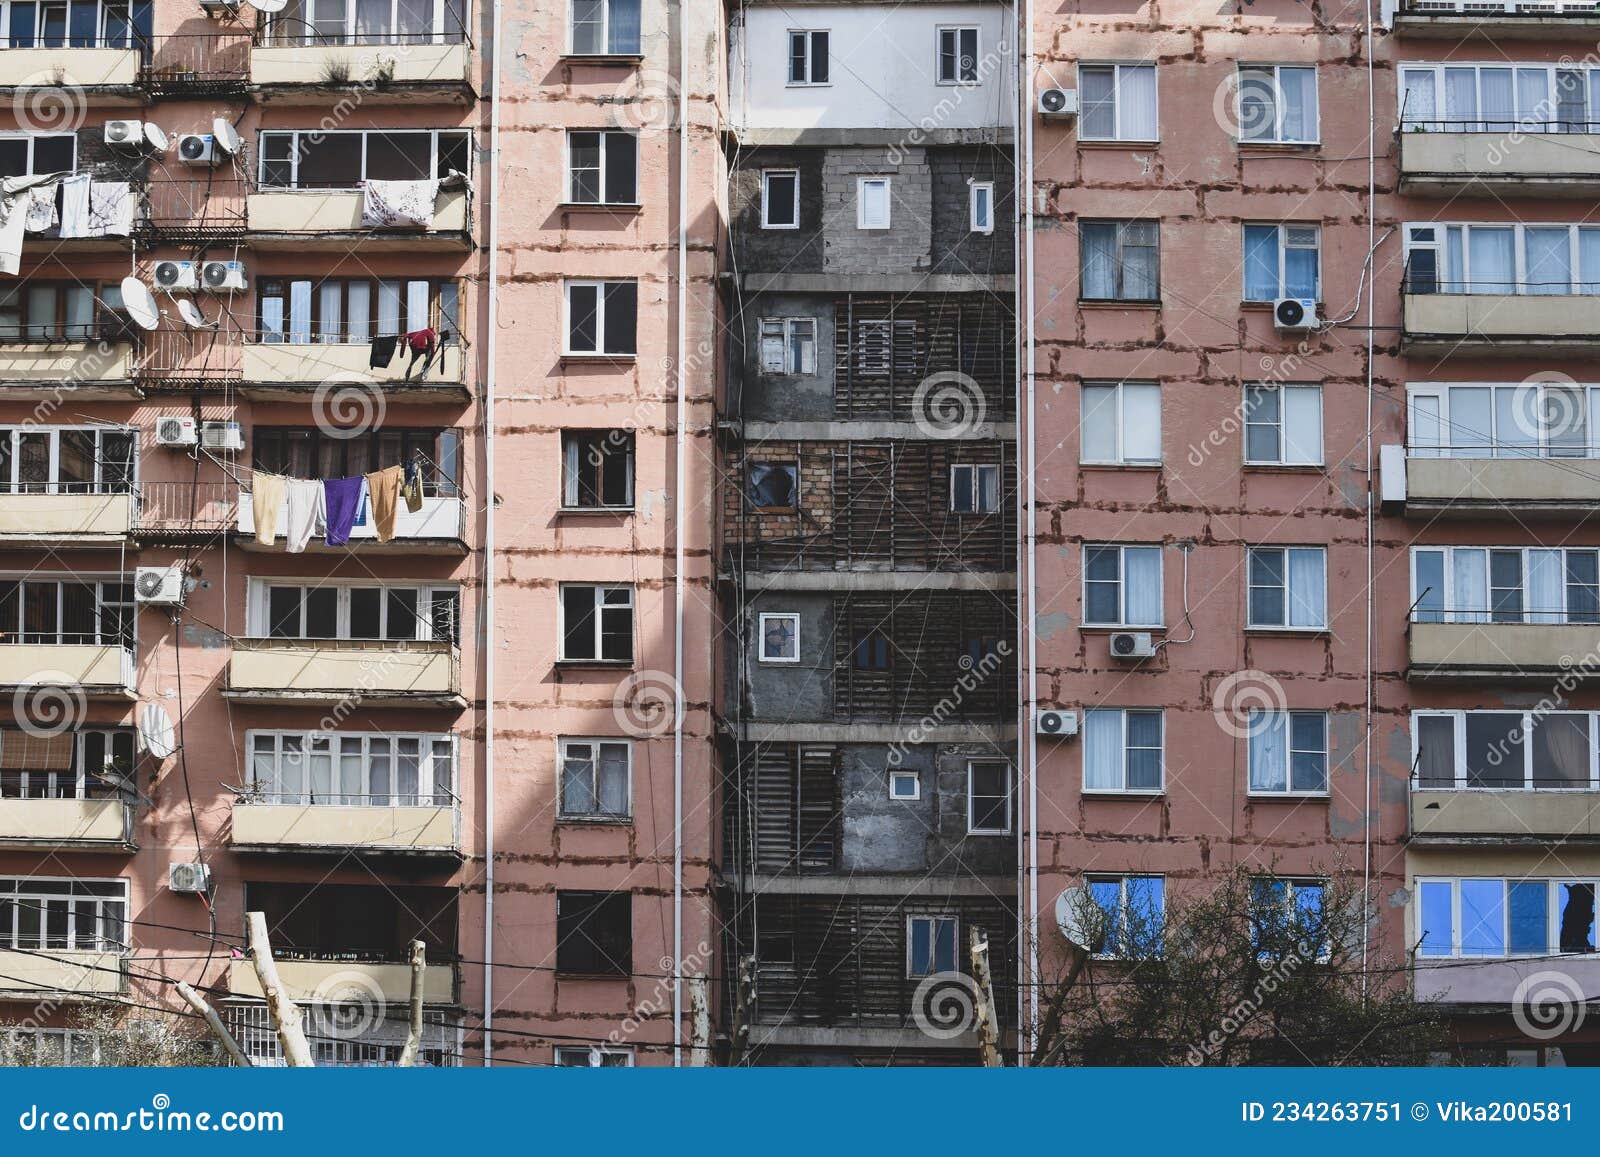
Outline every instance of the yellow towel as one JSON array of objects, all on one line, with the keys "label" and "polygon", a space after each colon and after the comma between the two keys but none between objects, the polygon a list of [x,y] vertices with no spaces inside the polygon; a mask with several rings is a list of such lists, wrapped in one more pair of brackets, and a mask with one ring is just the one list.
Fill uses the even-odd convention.
[{"label": "yellow towel", "polygon": [[256,541],[260,544],[270,546],[275,543],[280,509],[285,496],[286,477],[260,471],[253,471],[251,489]]},{"label": "yellow towel", "polygon": [[366,475],[371,512],[374,523],[376,540],[381,543],[389,541],[393,538],[403,476],[403,467],[396,465]]}]

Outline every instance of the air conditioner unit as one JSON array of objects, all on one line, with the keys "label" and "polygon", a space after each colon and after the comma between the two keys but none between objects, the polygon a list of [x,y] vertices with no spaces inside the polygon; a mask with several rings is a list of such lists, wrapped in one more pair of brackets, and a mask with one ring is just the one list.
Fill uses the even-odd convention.
[{"label": "air conditioner unit", "polygon": [[1037,109],[1040,116],[1045,119],[1063,119],[1076,117],[1079,110],[1078,91],[1051,87],[1040,91],[1037,98]]},{"label": "air conditioner unit", "polygon": [[237,10],[238,6],[237,0],[199,0],[200,7],[209,15],[214,15],[226,12],[232,12]]},{"label": "air conditioner unit", "polygon": [[194,289],[197,284],[195,262],[164,260],[156,263],[152,278],[155,288],[166,290],[179,290]]},{"label": "air conditioner unit", "polygon": [[178,447],[188,447],[196,445],[198,441],[196,423],[192,417],[160,417],[156,423],[156,442],[157,446]]},{"label": "air conditioner unit", "polygon": [[1306,331],[1316,329],[1320,322],[1317,316],[1315,299],[1308,299],[1281,298],[1274,301],[1273,314],[1275,328],[1281,331]]},{"label": "air conditioner unit", "polygon": [[241,291],[247,288],[246,268],[243,262],[235,261],[208,261],[203,264],[200,277],[201,284],[205,290],[213,292],[229,292],[237,290]]},{"label": "air conditioner unit", "polygon": [[179,159],[188,166],[213,167],[221,163],[224,154],[217,147],[214,136],[210,134],[187,134],[180,137],[178,148]]},{"label": "air conditioner unit", "polygon": [[1036,733],[1041,736],[1060,738],[1076,736],[1079,732],[1079,720],[1076,712],[1055,710],[1041,710],[1036,713],[1035,722]]},{"label": "air conditioner unit", "polygon": [[1154,656],[1155,648],[1151,633],[1147,632],[1118,632],[1111,634],[1109,642],[1111,656],[1120,659],[1142,659]]},{"label": "air conditioner unit", "polygon": [[135,572],[134,593],[136,603],[169,606],[177,606],[182,604],[184,593],[184,570],[182,564],[174,564],[167,567],[137,567]]},{"label": "air conditioner unit", "polygon": [[142,149],[146,142],[143,122],[139,120],[110,120],[104,124],[104,141],[108,146],[131,149]]},{"label": "air conditioner unit", "polygon": [[229,421],[209,421],[201,423],[200,432],[200,445],[208,450],[234,452],[243,450],[244,442],[241,423]]},{"label": "air conditioner unit", "polygon": [[169,890],[176,893],[191,894],[204,894],[210,891],[210,873],[207,865],[200,863],[169,864],[168,885]]}]

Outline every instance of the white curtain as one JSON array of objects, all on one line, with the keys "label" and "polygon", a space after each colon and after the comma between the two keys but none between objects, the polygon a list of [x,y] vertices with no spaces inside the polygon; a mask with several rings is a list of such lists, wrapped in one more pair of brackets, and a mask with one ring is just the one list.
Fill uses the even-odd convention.
[{"label": "white curtain", "polygon": [[1414,395],[1411,400],[1410,411],[1408,447],[1413,456],[1424,457],[1438,457],[1441,444],[1448,444],[1450,439],[1441,437],[1442,429],[1439,397],[1432,395]]},{"label": "white curtain", "polygon": [[1528,621],[1536,623],[1558,623],[1562,621],[1564,594],[1564,569],[1563,556],[1561,550],[1535,549],[1528,552],[1527,595]]},{"label": "white curtain", "polygon": [[377,333],[381,335],[392,335],[400,333],[401,284],[393,281],[381,281],[378,286]]},{"label": "white curtain", "polygon": [[1404,126],[1415,124],[1432,128],[1431,122],[1436,119],[1435,72],[1431,69],[1406,69],[1403,73],[1404,96],[1402,109]]},{"label": "white curtain", "polygon": [[1124,555],[1125,611],[1127,623],[1131,625],[1156,625],[1162,623],[1161,551],[1159,547],[1125,548]]},{"label": "white curtain", "polygon": [[1326,595],[1325,552],[1322,548],[1296,548],[1288,550],[1289,588],[1290,594],[1289,625],[1295,627],[1321,627],[1327,625]]},{"label": "white curtain", "polygon": [[1107,299],[1116,297],[1116,226],[1108,224],[1089,224],[1080,226],[1082,296],[1091,299]]},{"label": "white curtain", "polygon": [[1284,412],[1285,460],[1287,464],[1316,464],[1322,462],[1322,400],[1320,387],[1285,387],[1283,391]]},{"label": "white curtain", "polygon": [[1524,230],[1525,259],[1527,292],[1531,294],[1560,295],[1570,292],[1571,273],[1570,230],[1565,227],[1529,227]]},{"label": "white curtain", "polygon": [[1470,265],[1470,292],[1484,294],[1512,294],[1516,289],[1514,230],[1507,227],[1474,227],[1469,230],[1468,243],[1468,257]]},{"label": "white curtain", "polygon": [[1449,391],[1448,424],[1445,441],[1456,448],[1451,457],[1490,457],[1493,438],[1492,392],[1488,387],[1468,387],[1452,387]]},{"label": "white curtain", "polygon": [[407,282],[406,291],[406,332],[414,332],[428,327],[430,323],[429,304],[429,285],[427,281],[415,280]]},{"label": "white curtain", "polygon": [[1249,786],[1252,791],[1282,791],[1287,789],[1287,751],[1286,737],[1288,717],[1286,713],[1251,710],[1248,716],[1249,746]]},{"label": "white curtain", "polygon": [[1550,119],[1550,109],[1546,102],[1548,98],[1548,73],[1543,69],[1523,69],[1517,69],[1517,112],[1519,124],[1531,129],[1542,129]]},{"label": "white curtain", "polygon": [[1474,124],[1461,122],[1475,122],[1477,115],[1476,70],[1471,68],[1446,68],[1444,77],[1445,113],[1446,129],[1452,131],[1469,131],[1475,128]]},{"label": "white curtain", "polygon": [[1480,623],[1488,621],[1487,559],[1485,550],[1476,548],[1452,550],[1451,554],[1453,590],[1451,600],[1454,622]]},{"label": "white curtain", "polygon": [[1279,82],[1283,123],[1281,139],[1288,141],[1308,141],[1316,139],[1318,127],[1318,105],[1315,69],[1295,67],[1279,69]]},{"label": "white curtain", "polygon": [[336,342],[340,340],[342,325],[343,283],[336,281],[330,281],[323,284],[320,291],[320,309],[319,334],[323,342]]},{"label": "white curtain", "polygon": [[1158,135],[1158,122],[1155,67],[1151,66],[1124,67],[1120,70],[1118,98],[1121,106],[1120,138],[1128,140],[1155,140]]},{"label": "white curtain", "polygon": [[1122,385],[1122,409],[1123,453],[1128,460],[1138,462],[1161,462],[1160,388],[1155,384],[1138,383]]},{"label": "white curtain", "polygon": [[1502,132],[1512,129],[1514,120],[1513,74],[1511,69],[1495,67],[1479,69],[1480,115],[1486,131]]},{"label": "white curtain", "polygon": [[347,337],[350,342],[359,343],[368,341],[370,338],[371,282],[358,281],[348,284],[348,317]]},{"label": "white curtain", "polygon": [[310,281],[293,281],[290,285],[290,314],[289,319],[290,341],[294,344],[308,344],[311,336],[311,317],[312,285]]},{"label": "white curtain", "polygon": [[1085,712],[1084,789],[1117,790],[1123,788],[1123,711],[1114,709],[1090,709]]},{"label": "white curtain", "polygon": [[1081,390],[1082,412],[1080,419],[1081,441],[1081,460],[1087,462],[1112,462],[1120,460],[1120,448],[1117,435],[1118,386],[1106,385],[1084,385]]},{"label": "white curtain", "polygon": [[1578,251],[1577,292],[1584,294],[1600,294],[1600,228],[1580,227],[1578,231]]}]

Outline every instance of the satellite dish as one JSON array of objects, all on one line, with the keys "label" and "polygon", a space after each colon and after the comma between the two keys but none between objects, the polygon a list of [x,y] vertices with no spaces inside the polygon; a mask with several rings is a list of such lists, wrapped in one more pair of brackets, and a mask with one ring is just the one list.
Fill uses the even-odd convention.
[{"label": "satellite dish", "polygon": [[154,297],[149,288],[136,277],[130,276],[123,279],[120,286],[123,302],[123,308],[137,325],[146,330],[153,331],[158,327],[160,315]]},{"label": "satellite dish", "polygon": [[158,153],[165,153],[168,149],[170,143],[164,131],[152,122],[145,122],[143,131],[145,139],[149,146]]},{"label": "satellite dish", "polygon": [[253,5],[259,12],[270,14],[282,11],[287,5],[288,0],[252,0]]},{"label": "satellite dish", "polygon": [[212,327],[212,323],[208,322],[192,300],[186,298],[182,299],[174,299],[181,318],[188,327],[198,329],[207,329]]},{"label": "satellite dish", "polygon": [[219,117],[213,120],[213,137],[218,147],[225,153],[231,156],[238,153],[242,144],[241,139],[236,129],[226,119]]},{"label": "satellite dish", "polygon": [[172,721],[164,707],[158,703],[151,703],[145,707],[140,716],[138,729],[141,745],[156,760],[165,760],[175,753],[176,746]]},{"label": "satellite dish", "polygon": [[1079,951],[1092,952],[1096,937],[1095,932],[1087,926],[1086,916],[1094,909],[1094,905],[1085,888],[1076,887],[1064,890],[1058,897],[1055,907],[1055,917],[1058,928],[1066,940]]}]

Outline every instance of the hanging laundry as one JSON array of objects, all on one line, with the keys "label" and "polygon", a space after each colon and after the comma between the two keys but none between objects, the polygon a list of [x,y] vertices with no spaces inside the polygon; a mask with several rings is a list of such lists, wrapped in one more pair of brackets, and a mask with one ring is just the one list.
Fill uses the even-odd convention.
[{"label": "hanging laundry", "polygon": [[405,340],[410,353],[405,378],[410,381],[415,366],[419,358],[424,358],[423,367],[419,377],[425,378],[438,346],[438,335],[432,327],[406,333]]},{"label": "hanging laundry", "polygon": [[133,231],[135,202],[129,182],[102,182],[96,181],[91,183],[89,193],[89,236],[130,236]]},{"label": "hanging laundry", "polygon": [[365,475],[374,519],[376,540],[381,543],[390,541],[394,536],[396,519],[404,472],[401,466],[393,466]]},{"label": "hanging laundry", "polygon": [[369,361],[369,367],[375,369],[388,367],[393,360],[400,341],[399,335],[376,335],[371,342]]},{"label": "hanging laundry", "polygon": [[369,488],[363,475],[357,514],[353,526],[365,528],[369,523]]},{"label": "hanging laundry", "polygon": [[326,520],[325,542],[329,547],[347,545],[358,514],[364,479],[358,476],[353,478],[325,479],[322,484],[325,498]]},{"label": "hanging laundry", "polygon": [[423,496],[420,466],[414,458],[405,463],[402,491],[409,513],[419,513],[423,506]]},{"label": "hanging laundry", "polygon": [[61,181],[62,195],[59,236],[64,239],[90,237],[90,189],[91,179],[88,174],[78,174]]},{"label": "hanging laundry", "polygon": [[59,221],[56,204],[60,183],[55,180],[29,189],[30,198],[25,228],[27,232],[42,233],[56,226]]},{"label": "hanging laundry", "polygon": [[52,174],[8,177],[0,183],[0,273],[15,275],[19,272],[25,231],[33,203],[32,191],[35,187],[54,183],[56,179]]},{"label": "hanging laundry", "polygon": [[286,481],[287,512],[285,533],[288,553],[300,553],[304,551],[319,520],[318,513],[324,489],[320,482],[308,480],[291,479]]},{"label": "hanging laundry", "polygon": [[287,478],[262,471],[253,471],[251,483],[252,509],[256,542],[269,546],[275,543],[280,509],[285,499]]},{"label": "hanging laundry", "polygon": [[421,180],[366,180],[363,185],[362,227],[367,228],[432,228],[439,185],[439,179]]}]

